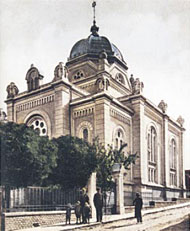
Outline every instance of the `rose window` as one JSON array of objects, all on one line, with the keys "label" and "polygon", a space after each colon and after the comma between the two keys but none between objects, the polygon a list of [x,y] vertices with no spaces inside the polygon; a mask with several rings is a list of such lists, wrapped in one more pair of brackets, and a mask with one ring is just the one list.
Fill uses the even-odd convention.
[{"label": "rose window", "polygon": [[46,136],[47,134],[47,127],[46,123],[42,117],[35,117],[30,120],[29,121],[27,124],[28,126],[32,128],[36,131],[38,131],[40,136]]}]

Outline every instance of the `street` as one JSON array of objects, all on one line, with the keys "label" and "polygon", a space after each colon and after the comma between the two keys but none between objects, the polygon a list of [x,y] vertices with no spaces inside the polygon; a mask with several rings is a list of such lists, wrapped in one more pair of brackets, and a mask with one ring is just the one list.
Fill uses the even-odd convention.
[{"label": "street", "polygon": [[[145,230],[150,231],[161,231],[159,230],[168,231],[174,231],[172,230],[180,231],[178,230],[188,231],[190,230],[189,221],[190,209],[188,208],[181,208],[176,211],[175,209],[163,212],[163,213],[150,214],[143,217],[143,223],[141,224],[136,224],[136,219],[129,219],[125,220],[115,221],[111,223],[104,223],[96,227],[86,227],[78,229],[74,229],[77,230],[83,230],[104,231],[110,230],[117,231],[141,231]],[[167,228],[171,226],[173,227],[169,228]]]}]

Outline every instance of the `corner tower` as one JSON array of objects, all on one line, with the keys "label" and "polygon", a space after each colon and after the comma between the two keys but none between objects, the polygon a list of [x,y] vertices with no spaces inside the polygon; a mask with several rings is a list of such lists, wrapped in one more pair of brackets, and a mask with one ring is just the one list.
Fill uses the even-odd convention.
[{"label": "corner tower", "polygon": [[104,36],[100,36],[98,32],[100,27],[97,27],[95,17],[95,2],[93,2],[94,13],[94,17],[93,24],[90,29],[91,33],[86,39],[82,39],[75,43],[71,50],[66,66],[68,70],[68,78],[70,82],[92,94],[96,93],[105,89],[107,92],[109,87],[109,93],[115,97],[119,97],[131,94],[131,87],[128,78],[127,72],[128,68],[122,54],[119,49]]}]

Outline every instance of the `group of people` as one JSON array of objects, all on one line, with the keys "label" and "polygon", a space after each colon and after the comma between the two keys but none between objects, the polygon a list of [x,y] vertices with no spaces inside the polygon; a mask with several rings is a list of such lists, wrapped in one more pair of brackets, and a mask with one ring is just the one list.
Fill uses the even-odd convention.
[{"label": "group of people", "polygon": [[[89,198],[86,192],[86,190],[84,187],[81,191],[80,197],[76,204],[74,210],[75,208],[76,223],[79,224],[85,224],[90,222],[90,219],[92,215],[91,212],[91,207],[89,202]],[[101,192],[100,188],[97,188],[97,192],[94,195],[93,201],[96,209],[96,218],[97,222],[102,222],[102,218],[103,200],[103,196]],[[133,200],[133,204],[135,207],[135,218],[137,219],[137,223],[141,222],[142,224],[142,216],[141,211],[143,204],[142,198],[141,198],[139,193],[136,193],[136,197],[134,201]],[[70,225],[71,216],[71,212],[72,208],[71,204],[68,204],[66,210],[66,224],[69,223]],[[82,221],[81,219],[82,217]]]},{"label": "group of people", "polygon": [[[85,224],[90,222],[90,219],[92,215],[91,212],[91,207],[89,202],[89,198],[86,192],[86,190],[84,187],[81,191],[79,199],[76,204],[74,208],[75,211],[76,221],[77,224]],[[97,191],[94,196],[94,205],[96,209],[97,221],[97,222],[101,222],[102,220],[103,199],[103,198],[102,194],[99,187],[98,189],[97,187]],[[70,224],[71,218],[71,213],[72,207],[70,203],[69,203],[66,208],[66,224]],[[82,221],[81,219],[82,217]]]}]

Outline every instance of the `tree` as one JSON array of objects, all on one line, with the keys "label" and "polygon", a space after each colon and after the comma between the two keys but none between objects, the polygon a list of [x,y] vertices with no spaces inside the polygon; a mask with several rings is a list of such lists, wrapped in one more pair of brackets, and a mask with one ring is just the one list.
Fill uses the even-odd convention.
[{"label": "tree", "polygon": [[41,137],[37,132],[23,124],[16,124],[12,122],[6,123],[0,123],[0,134],[1,148],[0,146],[1,154],[1,185],[9,185],[18,187],[22,187],[30,185],[43,185],[44,180],[48,177],[49,174],[56,165],[57,152],[57,148],[56,144],[49,140],[48,137]]},{"label": "tree", "polygon": [[66,136],[62,136],[53,140],[53,142],[57,144],[58,148],[58,153],[57,166],[53,170],[53,174],[50,175],[49,180],[50,184],[56,184],[60,186],[65,189],[69,189],[75,187],[84,187],[87,183],[90,176],[95,170],[97,164],[96,153],[94,146],[83,140],[77,137],[73,137],[68,135]]},{"label": "tree", "polygon": [[127,153],[127,156],[124,151],[125,147],[127,147],[127,144],[123,144],[118,151],[118,149],[113,149],[112,145],[108,145],[108,146],[107,150],[104,145],[100,143],[99,142],[97,138],[95,141],[95,145],[96,149],[98,162],[96,172],[97,170],[97,182],[98,186],[102,188],[103,191],[107,191],[111,190],[114,184],[112,176],[112,170],[113,166],[115,163],[119,163],[124,166],[125,170],[129,170],[130,168],[131,163],[135,164],[135,160],[138,158],[137,153],[133,154]]}]

